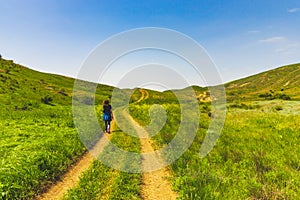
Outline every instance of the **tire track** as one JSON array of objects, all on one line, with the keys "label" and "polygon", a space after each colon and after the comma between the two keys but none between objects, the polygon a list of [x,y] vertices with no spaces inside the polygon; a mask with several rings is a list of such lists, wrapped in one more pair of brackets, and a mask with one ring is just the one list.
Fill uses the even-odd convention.
[{"label": "tire track", "polygon": [[[168,167],[163,168],[155,171],[151,171],[151,168],[156,165],[155,162],[159,165],[163,162],[162,157],[157,154],[153,158],[153,156],[148,157],[143,155],[142,162],[142,167],[143,171],[150,171],[152,172],[143,173],[142,179],[141,190],[142,200],[175,200],[178,195],[172,190],[170,181],[169,180],[172,176],[172,175]],[[136,131],[140,138],[141,148],[141,153],[147,153],[154,152],[152,145],[153,141],[148,137],[144,137],[149,135],[143,127],[141,127],[124,109],[123,113],[124,117],[128,118],[131,123]]]},{"label": "tire track", "polygon": [[143,89],[139,89],[140,93],[141,93],[141,97],[135,102],[133,103],[138,103],[145,100],[149,98],[149,94],[147,90]]},{"label": "tire track", "polygon": [[[78,183],[80,179],[81,174],[89,168],[94,160],[99,156],[104,149],[109,143],[111,136],[111,134],[104,134],[91,150],[86,152],[82,157],[82,158],[72,165],[64,175],[62,175],[61,180],[57,182],[49,188],[46,192],[41,195],[37,196],[36,200],[57,200],[61,199],[68,190],[76,186]],[[113,125],[112,123],[112,127],[114,127]]]}]

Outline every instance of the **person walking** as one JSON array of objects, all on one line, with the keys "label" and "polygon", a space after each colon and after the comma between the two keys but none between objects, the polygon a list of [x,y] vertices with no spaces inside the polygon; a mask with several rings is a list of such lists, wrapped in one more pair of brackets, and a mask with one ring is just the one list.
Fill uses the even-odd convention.
[{"label": "person walking", "polygon": [[112,106],[109,104],[109,100],[105,100],[103,104],[103,120],[105,123],[105,131],[106,133],[110,133],[111,123],[111,122],[113,119]]}]

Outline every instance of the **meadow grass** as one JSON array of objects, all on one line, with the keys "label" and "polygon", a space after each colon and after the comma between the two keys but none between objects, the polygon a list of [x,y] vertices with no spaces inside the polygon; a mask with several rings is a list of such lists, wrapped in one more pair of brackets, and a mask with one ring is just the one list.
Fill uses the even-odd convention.
[{"label": "meadow grass", "polygon": [[22,199],[31,198],[35,195],[40,193],[50,182],[54,182],[59,179],[60,175],[86,150],[78,138],[77,133],[72,122],[71,108],[66,106],[58,106],[54,107],[46,105],[41,105],[40,109],[36,109],[29,111],[18,110],[14,111],[2,109],[0,113],[1,119],[0,124],[1,128],[0,135],[0,155],[1,159],[0,178],[0,194],[3,199]]},{"label": "meadow grass", "polygon": [[[57,75],[38,72],[17,64],[10,60],[0,59],[0,128],[0,195],[2,199],[30,199],[41,193],[51,184],[57,181],[62,174],[67,170],[69,166],[77,160],[86,150],[79,138],[74,122],[72,114],[72,92],[74,83],[74,79]],[[103,99],[107,99],[113,89],[110,86],[98,85],[96,92],[96,104],[101,104]]]},{"label": "meadow grass", "polygon": [[[223,132],[214,149],[203,160],[199,156],[199,151],[209,125],[210,119],[206,113],[211,110],[209,103],[200,103],[201,117],[196,137],[188,150],[176,161],[170,165],[174,175],[172,181],[173,187],[178,193],[181,199],[299,199],[300,195],[300,150],[299,146],[300,132],[299,79],[299,64],[280,68],[229,83],[225,85],[227,94],[228,106],[228,112]],[[47,74],[34,71],[8,60],[0,59],[0,162],[0,194],[2,199],[30,199],[39,194],[50,184],[56,181],[68,168],[86,149],[80,141],[73,121],[71,104],[74,79],[52,74]],[[140,199],[140,191],[141,175],[116,171],[103,165],[99,161],[95,161],[91,167],[82,177],[78,187],[71,190],[65,198],[70,199],[97,199],[101,197],[112,199]],[[180,111],[176,97],[171,91],[162,92],[148,91],[150,97],[136,104],[140,97],[140,93],[136,89],[131,97],[129,110],[131,115],[143,126],[148,125],[151,121],[149,110],[152,104],[159,104],[166,109],[167,120],[161,131],[153,136],[156,150],[171,142],[177,132],[181,120]],[[137,138],[127,135],[120,130],[112,135],[112,142],[117,146],[126,150],[136,152],[140,152],[140,145]],[[86,96],[86,104],[91,105],[95,99],[96,105],[101,105],[103,100],[111,97],[112,87],[98,84],[95,97]],[[196,94],[202,94],[207,88],[194,87]],[[111,146],[104,150],[113,156],[115,149]],[[292,101],[279,100],[288,96]],[[100,113],[101,107],[96,107],[96,112]],[[277,100],[266,101],[270,97]],[[126,163],[119,162],[123,165],[131,165]],[[124,94],[132,91],[124,90]],[[90,127],[86,127],[88,133]]]},{"label": "meadow grass", "polygon": [[[210,120],[206,113],[202,113],[196,138],[190,147],[178,160],[170,165],[174,175],[173,184],[174,188],[180,195],[180,199],[296,199],[300,197],[300,164],[300,151],[299,147],[300,133],[300,120],[299,115],[287,112],[283,112],[285,108],[289,108],[290,102],[281,102],[283,110],[266,109],[274,106],[274,102],[271,101],[257,104],[263,104],[264,110],[258,109],[229,108],[226,119],[226,122],[222,134],[213,150],[203,160],[199,156],[199,151],[208,127]],[[178,127],[178,120],[180,120],[180,112],[172,112],[160,133],[153,138],[156,142],[159,148],[171,141]],[[147,106],[138,105],[131,108],[132,115],[140,122],[144,122],[143,126],[150,121],[147,111],[144,110]],[[174,110],[179,106],[172,104]]]},{"label": "meadow grass", "polygon": [[[69,190],[63,199],[84,199],[88,200],[95,199],[110,199],[114,200],[123,199],[141,199],[140,189],[141,179],[141,174],[137,173],[129,173],[118,170],[107,166],[100,161],[101,160],[95,160],[92,165],[81,177],[78,185],[74,188]],[[124,150],[137,153],[140,152],[140,147],[139,138],[130,136],[123,132],[117,127],[115,127],[112,133],[111,142],[115,145]],[[113,145],[108,145],[104,150],[102,155],[99,157],[110,155],[112,156],[115,151]],[[129,165],[133,161],[127,158],[123,158],[118,161],[117,166],[124,165]]]}]

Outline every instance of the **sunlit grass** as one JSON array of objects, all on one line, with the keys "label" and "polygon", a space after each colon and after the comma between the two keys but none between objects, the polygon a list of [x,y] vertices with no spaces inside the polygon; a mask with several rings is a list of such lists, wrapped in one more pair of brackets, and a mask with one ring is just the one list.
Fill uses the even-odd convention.
[{"label": "sunlit grass", "polygon": [[[183,199],[283,199],[292,199],[299,198],[300,194],[298,189],[300,186],[300,150],[299,146],[300,138],[300,120],[299,116],[289,110],[298,105],[298,102],[282,101],[270,101],[266,102],[253,102],[253,105],[259,105],[257,109],[239,108],[229,108],[223,132],[216,145],[206,158],[200,159],[199,154],[199,150],[209,124],[209,117],[203,112],[196,138],[190,148],[176,161],[170,166],[175,176],[173,183],[174,187]],[[160,147],[170,142],[177,129],[180,116],[180,112],[173,112],[169,117],[167,123],[158,135],[153,138]],[[131,109],[134,117],[141,121],[149,121],[148,117],[145,111],[141,111],[142,106],[136,106]],[[283,109],[279,111],[273,109],[277,104],[281,105]]]}]

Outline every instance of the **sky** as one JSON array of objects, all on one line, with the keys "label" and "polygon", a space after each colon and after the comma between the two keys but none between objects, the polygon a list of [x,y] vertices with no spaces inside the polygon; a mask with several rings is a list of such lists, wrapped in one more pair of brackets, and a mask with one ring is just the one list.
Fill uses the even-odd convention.
[{"label": "sky", "polygon": [[[0,0],[0,53],[3,58],[11,59],[18,63],[39,71],[77,77],[80,69],[88,56],[98,45],[112,36],[131,29],[147,27],[157,27],[171,29],[187,35],[202,46],[215,64],[224,83],[284,65],[300,62],[300,0],[294,0],[192,0],[188,1],[162,0],[139,1],[135,0],[76,0],[4,0]],[[105,83],[114,85],[116,82],[108,78]]]}]

